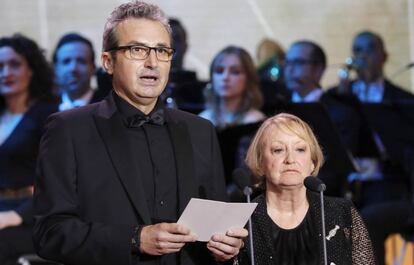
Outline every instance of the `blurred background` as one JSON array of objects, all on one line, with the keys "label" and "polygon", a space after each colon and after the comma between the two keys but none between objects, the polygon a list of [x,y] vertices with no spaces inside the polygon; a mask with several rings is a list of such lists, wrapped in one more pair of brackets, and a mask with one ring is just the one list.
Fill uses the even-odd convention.
[{"label": "blurred background", "polygon": [[[160,5],[169,16],[178,18],[187,29],[189,46],[183,67],[196,71],[200,79],[208,79],[208,67],[213,56],[226,45],[233,44],[244,47],[255,57],[258,43],[265,37],[275,39],[285,50],[293,41],[306,38],[313,40],[320,44],[326,51],[329,65],[322,81],[322,87],[330,87],[338,82],[337,71],[345,63],[345,59],[351,55],[351,42],[357,32],[367,29],[378,33],[383,37],[389,56],[385,71],[392,81],[414,92],[414,71],[403,71],[399,74],[393,75],[414,60],[414,0],[267,0],[193,0],[189,1],[179,0],[154,0],[150,2]],[[75,31],[91,38],[99,55],[103,26],[107,16],[114,7],[126,1],[101,0],[2,0],[0,31],[2,36],[20,32],[37,41],[46,51],[49,59],[59,37],[68,32]],[[98,55],[97,64],[100,64]]]}]

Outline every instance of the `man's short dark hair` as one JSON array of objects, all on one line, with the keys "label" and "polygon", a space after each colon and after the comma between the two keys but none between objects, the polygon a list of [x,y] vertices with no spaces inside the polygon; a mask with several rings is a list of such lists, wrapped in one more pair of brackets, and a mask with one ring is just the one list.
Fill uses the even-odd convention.
[{"label": "man's short dark hair", "polygon": [[327,63],[326,55],[323,49],[319,45],[312,41],[306,40],[302,40],[293,43],[292,46],[299,45],[306,45],[312,48],[311,56],[310,60],[311,60],[316,64],[321,65],[325,70]]},{"label": "man's short dark hair", "polygon": [[378,46],[384,53],[385,51],[385,46],[384,42],[382,38],[379,34],[376,33],[371,31],[365,30],[360,32],[354,37],[353,42],[354,44],[355,42],[355,40],[360,37],[365,37],[363,36],[369,37],[375,40],[379,46]]},{"label": "man's short dark hair", "polygon": [[187,34],[186,30],[180,21],[176,18],[169,18],[169,22],[170,26],[171,27],[173,31],[178,28],[181,29],[181,32],[184,40],[188,39],[187,38]]},{"label": "man's short dark hair", "polygon": [[91,60],[94,65],[95,63],[95,54],[92,43],[90,40],[77,33],[68,33],[61,37],[54,51],[53,56],[53,63],[55,64],[57,61],[57,53],[60,48],[64,45],[69,43],[78,42],[86,44],[89,48],[91,53]]}]

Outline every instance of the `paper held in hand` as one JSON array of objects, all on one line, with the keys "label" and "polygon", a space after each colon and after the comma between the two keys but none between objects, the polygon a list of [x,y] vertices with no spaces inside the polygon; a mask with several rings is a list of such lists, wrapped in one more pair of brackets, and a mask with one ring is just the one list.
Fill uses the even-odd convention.
[{"label": "paper held in hand", "polygon": [[229,203],[218,201],[200,199],[192,198],[179,219],[177,223],[184,225],[189,228],[192,232],[198,236],[198,241],[209,241],[212,235],[217,234],[224,234],[231,228],[240,228],[244,227],[257,205],[257,203]]}]

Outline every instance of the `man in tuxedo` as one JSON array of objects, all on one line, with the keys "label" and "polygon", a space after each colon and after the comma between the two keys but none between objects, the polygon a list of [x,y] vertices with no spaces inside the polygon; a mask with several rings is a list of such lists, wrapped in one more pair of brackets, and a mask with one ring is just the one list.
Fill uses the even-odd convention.
[{"label": "man in tuxedo", "polygon": [[[385,264],[385,253],[384,242],[391,233],[399,233],[412,232],[414,212],[414,208],[410,199],[412,193],[409,189],[408,183],[414,180],[414,170],[412,166],[413,148],[406,143],[402,152],[406,154],[405,158],[399,161],[391,160],[379,134],[374,129],[369,120],[365,118],[365,124],[371,127],[371,133],[376,139],[377,150],[381,150],[384,155],[377,157],[363,157],[359,159],[360,168],[368,170],[354,174],[353,177],[360,188],[360,207],[361,215],[368,228],[376,256],[380,265]],[[342,79],[337,87],[331,89],[329,93],[337,95],[345,102],[359,111],[363,117],[364,113],[361,103],[414,103],[414,95],[390,82],[384,75],[384,66],[388,57],[383,40],[379,34],[369,31],[364,31],[357,34],[353,40],[352,49],[354,60],[352,67],[356,70],[357,78],[354,80]],[[396,132],[395,139],[401,138],[400,133],[400,128],[390,128]],[[389,124],[384,118],[383,123]]]},{"label": "man in tuxedo", "polygon": [[133,1],[119,6],[112,12],[105,25],[103,40],[102,65],[113,78],[113,91],[106,99],[98,103],[56,114],[49,119],[41,144],[35,193],[35,215],[34,244],[40,256],[66,264],[101,264],[211,264],[215,261],[225,262],[237,255],[247,232],[244,228],[231,228],[224,234],[213,235],[207,243],[195,242],[197,237],[186,226],[175,223],[189,201],[193,197],[220,200],[226,200],[222,163],[214,127],[208,121],[178,110],[165,108],[159,97],[167,83],[173,51],[171,47],[171,29],[164,14],[157,6],[138,1]]},{"label": "man in tuxedo", "polygon": [[169,80],[167,86],[162,95],[166,103],[171,107],[176,107],[182,110],[188,111],[192,113],[197,114],[204,109],[204,101],[203,90],[207,83],[199,80],[195,71],[184,68],[184,58],[188,47],[187,32],[182,23],[177,18],[169,18],[169,23],[172,30],[172,45],[175,51],[173,58],[171,62],[171,67],[169,75]]},{"label": "man in tuxedo", "polygon": [[95,72],[95,55],[92,42],[80,34],[74,33],[69,33],[61,37],[53,54],[53,63],[55,74],[55,80],[61,100],[59,107],[60,111],[82,106],[99,101],[105,97],[108,92],[100,89],[92,89],[91,84],[91,80]]},{"label": "man in tuxedo", "polygon": [[352,46],[352,50],[354,61],[351,67],[355,68],[357,75],[357,79],[353,80],[349,80],[346,78],[342,78],[338,86],[329,92],[344,95],[355,95],[361,102],[374,103],[386,103],[409,102],[414,102],[414,95],[403,89],[397,86],[385,77],[384,72],[384,66],[387,60],[388,56],[383,39],[376,33],[369,31],[362,31],[355,36]]}]

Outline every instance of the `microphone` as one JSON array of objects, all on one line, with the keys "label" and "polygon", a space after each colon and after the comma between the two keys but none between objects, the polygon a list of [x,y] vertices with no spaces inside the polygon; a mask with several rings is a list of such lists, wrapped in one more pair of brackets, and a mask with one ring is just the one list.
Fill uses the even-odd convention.
[{"label": "microphone", "polygon": [[305,178],[304,183],[305,187],[312,191],[317,192],[325,191],[326,190],[326,186],[319,178],[311,176],[309,176]]},{"label": "microphone", "polygon": [[326,185],[318,178],[313,176],[309,176],[305,178],[304,183],[305,187],[310,190],[315,192],[319,192],[320,194],[321,209],[322,229],[323,252],[324,254],[324,265],[327,265],[327,257],[326,236],[325,222],[324,205],[324,197],[323,193],[326,189]]},{"label": "microphone", "polygon": [[411,62],[397,70],[397,71],[390,76],[391,79],[393,79],[400,75],[400,74],[413,67],[414,67],[414,62]]},{"label": "microphone", "polygon": [[248,197],[249,201],[251,196],[253,191],[251,187],[249,186],[251,185],[250,174],[247,169],[241,168],[236,168],[232,173],[232,179],[238,188],[242,191],[243,191],[244,195]]},{"label": "microphone", "polygon": [[[234,182],[240,190],[244,191],[243,192],[246,197],[247,203],[250,203],[250,197],[252,193],[252,188],[250,187],[251,183],[251,176],[250,172],[246,169],[242,168],[236,168],[232,173],[232,178]],[[251,265],[255,265],[254,257],[253,240],[253,235],[251,217],[249,217],[248,224],[248,231],[249,235],[248,235],[250,251],[250,257]]]}]

